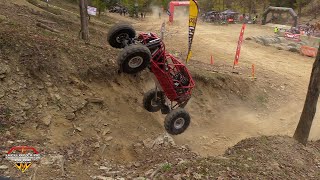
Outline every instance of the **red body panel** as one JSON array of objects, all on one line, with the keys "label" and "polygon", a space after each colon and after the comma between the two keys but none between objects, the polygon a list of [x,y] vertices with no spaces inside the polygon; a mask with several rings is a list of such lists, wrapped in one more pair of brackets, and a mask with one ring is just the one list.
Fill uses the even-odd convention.
[{"label": "red body panel", "polygon": [[[166,52],[165,49],[164,43],[160,40],[160,43],[156,50],[153,52],[151,62],[151,71],[155,76],[159,83],[162,89],[169,100],[179,102],[177,103],[182,103],[189,100],[191,96],[192,89],[195,87],[195,83],[192,78],[191,75],[185,65],[179,61],[176,57]],[[159,39],[156,35],[151,33],[150,34],[142,33],[138,36],[139,41],[143,44],[148,44],[146,43],[151,42],[154,40],[159,40]],[[186,83],[183,82],[188,82]]]}]

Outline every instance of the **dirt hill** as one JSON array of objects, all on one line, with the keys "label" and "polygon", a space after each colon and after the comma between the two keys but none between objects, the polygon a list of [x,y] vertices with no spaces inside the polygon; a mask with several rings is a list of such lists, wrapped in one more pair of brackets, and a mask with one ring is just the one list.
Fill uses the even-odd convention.
[{"label": "dirt hill", "polygon": [[[153,179],[162,177],[166,179],[178,178],[179,175],[197,179],[216,177],[237,178],[257,177],[264,178],[271,177],[288,178],[295,173],[294,179],[318,177],[316,171],[319,143],[312,143],[305,149],[287,137],[264,137],[245,140],[227,151],[225,158],[198,159],[205,156],[222,154],[226,149],[244,138],[266,134],[287,134],[278,132],[286,127],[275,128],[261,119],[269,119],[272,111],[280,107],[279,103],[296,96],[289,88],[294,87],[294,83],[288,80],[288,84],[283,88],[283,80],[276,72],[270,79],[266,78],[254,82],[249,76],[251,69],[244,66],[238,69],[240,73],[236,74],[230,72],[230,66],[222,63],[211,66],[195,58],[189,66],[197,85],[192,100],[187,108],[192,117],[192,126],[183,136],[171,137],[164,133],[163,122],[164,116],[157,113],[147,113],[142,106],[142,94],[154,86],[148,71],[134,76],[117,73],[117,55],[119,51],[111,48],[106,41],[106,33],[111,24],[121,21],[126,21],[134,24],[138,31],[155,30],[158,26],[148,22],[112,15],[90,19],[90,43],[85,43],[78,38],[79,22],[75,5],[58,0],[48,8],[40,1],[11,0],[0,1],[0,134],[0,150],[4,154],[13,146],[24,145],[36,147],[42,157],[41,161],[32,165],[24,174],[20,172],[4,158],[0,160],[0,175],[9,176],[20,179],[101,179],[146,177]],[[179,42],[168,41],[168,50],[183,58]],[[261,70],[261,77],[270,75],[271,70]],[[54,32],[39,27],[39,23],[53,28]],[[173,26],[167,36],[172,36],[179,26]],[[261,171],[270,164],[263,164],[264,160],[270,160],[271,169]],[[295,161],[284,158],[299,153]],[[219,172],[211,174],[203,172],[207,167],[210,172]],[[289,168],[292,161],[298,164]],[[222,57],[223,53],[217,51],[218,57]],[[224,161],[219,166],[215,162]],[[242,163],[247,164],[243,169]],[[269,157],[274,157],[272,162]]]},{"label": "dirt hill", "polygon": [[306,148],[289,137],[284,137],[274,136],[272,137],[266,137],[252,138],[241,141],[233,147],[228,149],[225,153],[223,157],[213,158],[197,159],[192,161],[175,167],[171,170],[163,174],[163,176],[169,179],[176,177],[182,177],[194,179],[319,179],[320,176],[319,171],[320,166],[319,157],[319,141],[311,143]]}]

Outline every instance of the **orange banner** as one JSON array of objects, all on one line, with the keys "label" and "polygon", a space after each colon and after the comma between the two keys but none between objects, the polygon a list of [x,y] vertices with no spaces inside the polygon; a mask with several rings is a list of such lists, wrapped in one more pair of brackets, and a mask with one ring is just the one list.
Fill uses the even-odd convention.
[{"label": "orange banner", "polygon": [[246,26],[246,24],[243,24],[241,29],[239,37],[238,44],[235,57],[234,62],[234,64],[233,69],[235,65],[238,65],[239,58],[240,56],[241,48],[243,40],[243,37]]},{"label": "orange banner", "polygon": [[300,53],[303,55],[311,57],[316,57],[317,53],[317,48],[315,48],[307,46],[301,46]]}]

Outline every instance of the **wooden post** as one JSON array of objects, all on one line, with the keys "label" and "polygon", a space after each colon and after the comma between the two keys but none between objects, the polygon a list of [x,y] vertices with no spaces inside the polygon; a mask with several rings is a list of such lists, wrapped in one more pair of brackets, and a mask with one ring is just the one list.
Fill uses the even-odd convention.
[{"label": "wooden post", "polygon": [[320,91],[320,43],[316,59],[313,65],[307,94],[303,110],[301,115],[300,120],[294,134],[294,139],[303,144],[306,146],[309,135],[312,124],[315,114]]},{"label": "wooden post", "polygon": [[86,41],[89,39],[88,21],[87,14],[88,14],[87,11],[87,0],[81,0],[79,1],[80,13],[81,23],[80,38]]},{"label": "wooden post", "polygon": [[160,34],[160,39],[163,40],[164,40],[165,26],[165,22],[163,22],[161,27]]}]

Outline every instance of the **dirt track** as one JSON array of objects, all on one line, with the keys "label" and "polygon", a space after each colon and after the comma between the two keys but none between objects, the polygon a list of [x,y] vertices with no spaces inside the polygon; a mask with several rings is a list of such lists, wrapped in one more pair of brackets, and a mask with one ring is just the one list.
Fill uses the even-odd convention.
[{"label": "dirt track", "polygon": [[[247,137],[262,135],[273,135],[275,134],[292,135],[299,119],[303,105],[313,61],[313,58],[303,57],[298,54],[286,51],[280,51],[272,47],[263,46],[252,41],[244,41],[240,57],[240,62],[239,66],[245,78],[250,76],[250,69],[252,64],[255,64],[257,77],[256,84],[263,89],[269,87],[276,89],[276,91],[266,92],[268,99],[268,105],[265,107],[250,108],[234,99],[228,99],[221,101],[221,104],[212,100],[208,93],[204,102],[192,102],[188,105],[188,110],[192,114],[193,121],[188,131],[182,135],[175,137],[176,142],[183,144],[187,143],[194,150],[203,155],[215,155],[223,153],[226,148]],[[226,71],[231,71],[232,66],[239,34],[241,28],[241,24],[230,25],[226,26],[218,26],[200,22],[197,27],[195,36],[193,42],[193,55],[192,60],[199,61],[209,65],[211,54],[214,58],[215,66],[227,66]],[[187,20],[187,17],[178,17],[177,21],[172,25],[166,24],[166,29],[165,42],[169,51],[175,53],[180,53],[185,58],[187,46],[187,26],[183,25]],[[158,33],[162,22],[168,20],[163,17],[161,20],[155,17],[150,17],[142,21],[130,21],[140,30],[146,32],[152,31]],[[247,25],[244,36],[244,38],[251,36],[272,35],[273,31],[271,27],[258,25]],[[310,137],[310,139],[318,139],[320,136],[320,131],[316,130],[320,127],[319,117],[316,117]],[[207,113],[218,106],[220,111],[216,113]],[[200,87],[205,91],[212,91],[212,88],[204,86]],[[119,15],[111,15],[116,18]],[[199,103],[204,105],[199,107]]]},{"label": "dirt track", "polygon": [[[65,8],[60,16],[56,16],[46,11],[34,12],[39,9],[24,0],[0,1],[0,14],[6,17],[1,23],[0,38],[0,70],[1,74],[0,99],[0,151],[6,154],[10,147],[24,145],[36,147],[43,157],[38,165],[34,165],[25,173],[19,172],[11,162],[0,158],[0,174],[25,179],[45,179],[49,177],[57,179],[89,179],[98,175],[113,177],[119,175],[128,179],[139,176],[144,176],[166,163],[176,164],[195,157],[188,147],[180,145],[186,144],[194,151],[203,156],[220,154],[243,138],[260,135],[283,134],[291,135],[297,123],[303,103],[313,59],[308,58],[245,41],[240,59],[239,74],[230,73],[240,25],[218,26],[199,24],[193,46],[194,55],[189,67],[192,72],[197,84],[191,101],[187,108],[192,117],[192,124],[185,133],[174,137],[177,146],[172,143],[171,139],[161,135],[165,131],[163,127],[164,116],[159,113],[148,113],[142,107],[143,94],[154,85],[147,70],[136,76],[117,73],[117,55],[119,51],[107,45],[106,38],[110,25],[119,20],[132,22],[138,30],[159,32],[161,21],[148,17],[145,21],[135,20],[115,14],[99,17],[93,17],[90,22],[90,45],[78,39],[79,30],[78,5],[67,3],[63,0],[52,1],[56,6]],[[168,51],[183,57],[187,46],[187,27],[181,25],[188,20],[181,18],[180,23],[169,27],[165,39]],[[296,152],[291,140],[288,146],[281,146],[285,162],[278,161],[279,166],[273,168],[285,167],[279,165],[292,163],[288,156],[295,158],[292,154],[307,155],[301,157],[309,171],[316,172],[311,167],[316,168],[317,159],[305,153],[304,148]],[[264,156],[271,150],[274,154],[279,153],[265,144],[265,137],[251,143],[244,150],[240,143],[239,149],[248,152]],[[36,26],[39,19],[55,22],[52,26],[59,30],[61,34],[49,32]],[[260,35],[269,29],[265,27],[249,25],[245,35]],[[251,63],[257,64],[257,80],[253,81],[249,78]],[[319,138],[319,125],[317,116],[311,136],[312,139]],[[214,55],[216,64],[212,66],[208,65],[210,53]],[[276,145],[289,142],[271,138],[271,143]],[[234,166],[219,164],[222,171],[228,174],[225,170]],[[309,175],[308,171],[291,169],[293,173],[302,172]],[[245,161],[250,161],[243,154],[239,154]],[[243,164],[241,159],[230,163]],[[158,143],[162,146],[151,147],[152,143]],[[286,154],[288,147],[293,151]],[[282,172],[287,172],[287,168],[281,169]],[[257,172],[251,165],[250,170]],[[261,151],[260,142],[265,151]],[[274,165],[265,164],[268,168]],[[300,160],[296,165],[301,166]]]},{"label": "dirt track", "polygon": [[[193,98],[187,108],[192,117],[192,123],[189,129],[183,134],[174,138],[180,144],[187,144],[194,150],[202,155],[215,155],[223,153],[226,148],[247,137],[261,135],[282,134],[291,135],[298,121],[303,103],[313,60],[290,52],[277,50],[271,47],[266,47],[250,41],[244,41],[240,58],[240,78],[249,78],[251,64],[255,63],[257,80],[253,83],[262,90],[266,89],[264,95],[257,91],[257,98],[245,103],[237,98],[225,95],[217,94],[213,88],[204,84],[198,83],[197,86],[202,93],[196,93],[197,97]],[[225,66],[224,70],[230,73],[241,25],[216,26],[199,22],[193,42],[193,55],[191,65],[196,61],[203,62],[200,69],[209,65],[211,54],[214,58],[216,64],[212,67]],[[116,126],[120,127],[118,139],[125,144],[131,143],[131,138],[123,136],[123,132],[134,133],[137,122],[146,123],[141,119],[151,119],[142,127],[143,131],[138,133],[138,137],[143,132],[143,139],[160,131],[164,131],[162,125],[164,116],[157,114],[142,113],[142,109],[138,107],[133,109],[131,115],[114,117],[116,119],[124,119]],[[187,28],[185,24],[187,17],[180,16],[172,26],[166,25],[165,43],[169,52],[178,52],[185,56],[187,47]],[[167,22],[167,17],[163,17],[160,21],[157,17],[148,17],[142,21],[133,19],[115,14],[108,14],[113,19],[133,23],[137,30],[159,32],[162,21]],[[103,97],[115,97],[109,100],[110,106],[115,103],[125,101],[126,97],[131,97],[132,93],[124,91],[125,87],[119,88],[113,84],[113,90],[107,90],[104,85],[90,84],[95,89],[101,89],[99,95]],[[245,37],[272,34],[272,29],[266,26],[254,25],[248,25],[245,32]],[[140,90],[146,91],[152,87],[153,83],[148,81],[145,87],[132,87],[131,92],[135,92],[135,97],[139,97],[138,102],[142,99]],[[311,133],[311,139],[316,139],[320,137],[320,132],[316,131],[320,126],[317,117]],[[124,113],[128,108],[132,109],[135,103],[129,104],[126,101],[123,105]],[[124,77],[120,79],[122,85],[126,85],[131,83]],[[267,103],[254,103],[264,98],[268,99]],[[159,123],[152,122],[152,119],[157,119]],[[112,136],[118,137],[115,131]],[[215,94],[218,98],[212,98]],[[241,82],[234,82],[241,85]],[[148,133],[145,128],[149,128]]]}]

